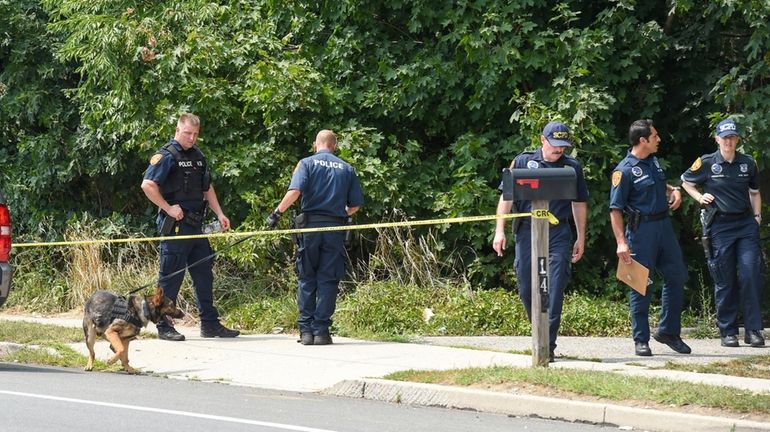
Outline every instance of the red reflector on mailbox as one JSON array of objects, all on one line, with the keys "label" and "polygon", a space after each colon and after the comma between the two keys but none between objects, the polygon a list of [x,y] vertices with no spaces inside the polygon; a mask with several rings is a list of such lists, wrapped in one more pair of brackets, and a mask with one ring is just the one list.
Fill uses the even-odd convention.
[{"label": "red reflector on mailbox", "polygon": [[532,188],[533,189],[538,189],[539,187],[539,180],[537,179],[517,179],[516,182],[517,185],[528,186]]},{"label": "red reflector on mailbox", "polygon": [[571,166],[561,168],[523,169],[503,169],[503,199],[507,201],[516,200],[552,200],[565,199],[572,200],[577,197],[576,172]]}]

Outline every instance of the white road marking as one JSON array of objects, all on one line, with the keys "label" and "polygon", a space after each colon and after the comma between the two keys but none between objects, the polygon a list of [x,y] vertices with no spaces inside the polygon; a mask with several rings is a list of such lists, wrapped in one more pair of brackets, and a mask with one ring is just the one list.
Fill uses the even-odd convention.
[{"label": "white road marking", "polygon": [[277,429],[304,432],[338,432],[331,430],[307,427],[239,418],[233,417],[212,415],[190,412],[155,408],[113,403],[95,401],[38,394],[19,392],[0,390],[0,394],[58,401],[123,409],[174,415],[235,423],[254,425],[269,427]]}]

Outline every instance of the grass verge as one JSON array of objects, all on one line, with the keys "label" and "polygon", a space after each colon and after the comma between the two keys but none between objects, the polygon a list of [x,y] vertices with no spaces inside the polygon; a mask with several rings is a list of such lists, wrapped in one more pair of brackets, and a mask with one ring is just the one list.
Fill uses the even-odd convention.
[{"label": "grass verge", "polygon": [[654,403],[675,407],[693,406],[731,411],[735,413],[748,414],[770,415],[770,394],[759,394],[732,388],[690,383],[657,378],[648,378],[628,376],[612,373],[564,369],[493,367],[491,368],[474,368],[443,371],[404,371],[386,375],[386,379],[438,384],[466,386],[491,386],[496,388],[535,387],[542,393],[565,392],[570,394],[595,397],[611,401],[635,401],[645,403]]},{"label": "grass verge", "polygon": [[[18,321],[1,321],[0,326],[0,341],[24,345],[18,349],[0,349],[0,361],[19,363],[77,368],[83,368],[86,364],[88,358],[66,345],[70,343],[82,342],[84,337],[82,329]],[[94,364],[94,370],[110,370],[117,371],[121,369],[118,365],[109,366],[104,362],[96,360]]]},{"label": "grass verge", "polygon": [[694,372],[725,375],[752,378],[770,379],[770,356],[764,355],[756,355],[743,358],[735,359],[728,361],[721,361],[703,365],[701,364],[690,364],[675,362],[668,362],[660,369],[667,369]]}]

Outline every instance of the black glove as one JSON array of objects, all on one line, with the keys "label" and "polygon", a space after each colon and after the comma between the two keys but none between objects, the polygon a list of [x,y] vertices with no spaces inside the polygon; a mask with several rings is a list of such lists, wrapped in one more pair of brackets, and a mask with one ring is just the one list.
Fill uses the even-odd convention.
[{"label": "black glove", "polygon": [[281,217],[282,213],[277,208],[267,217],[266,221],[269,228],[271,229],[275,228],[279,221]]}]

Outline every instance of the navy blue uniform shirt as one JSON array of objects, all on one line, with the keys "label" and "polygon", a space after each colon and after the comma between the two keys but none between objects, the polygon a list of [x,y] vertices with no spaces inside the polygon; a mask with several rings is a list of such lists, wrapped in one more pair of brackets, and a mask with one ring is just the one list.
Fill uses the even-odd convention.
[{"label": "navy blue uniform shirt", "polygon": [[[577,191],[575,200],[553,200],[549,202],[549,211],[560,220],[564,221],[572,218],[572,202],[587,202],[588,198],[588,190],[581,164],[574,158],[564,154],[555,162],[549,162],[544,160],[542,153],[542,148],[537,150],[524,152],[514,158],[513,168],[518,169],[522,168],[535,169],[572,167],[576,173],[576,183]],[[515,202],[518,212],[531,212],[531,201],[527,200],[518,200]],[[498,190],[502,191],[502,183],[498,186]]]},{"label": "navy blue uniform shirt", "polygon": [[363,193],[359,180],[352,166],[336,156],[329,150],[320,150],[313,155],[303,159],[299,163],[294,173],[288,190],[299,190],[301,194],[301,208],[304,213],[336,217],[347,217],[346,207],[357,207],[362,205],[364,200]]},{"label": "navy blue uniform shirt", "polygon": [[639,159],[629,151],[626,156],[617,166],[612,175],[612,187],[610,193],[610,209],[624,210],[627,206],[637,210],[643,215],[650,215],[668,211],[668,199],[666,195],[666,179],[665,174],[656,157],[652,155],[644,159]]},{"label": "navy blue uniform shirt", "polygon": [[732,162],[725,161],[718,149],[716,152],[699,157],[681,177],[683,181],[696,185],[703,185],[704,192],[712,194],[715,198],[715,202],[720,212],[730,214],[739,214],[753,210],[749,197],[749,191],[757,192],[759,188],[758,171],[756,163],[750,156],[737,152]]}]

